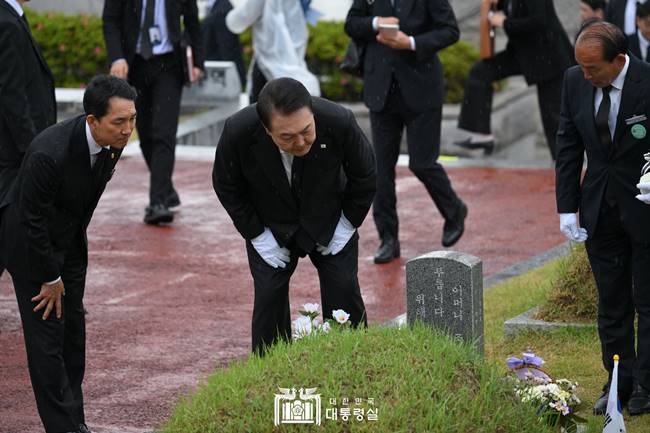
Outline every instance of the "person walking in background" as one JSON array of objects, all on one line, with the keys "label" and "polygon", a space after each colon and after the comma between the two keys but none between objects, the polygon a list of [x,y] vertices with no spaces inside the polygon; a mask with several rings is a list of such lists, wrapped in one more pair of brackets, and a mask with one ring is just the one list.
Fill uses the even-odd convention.
[{"label": "person walking in background", "polygon": [[638,58],[646,62],[650,62],[650,2],[637,5],[636,12],[636,24],[637,28],[635,33],[631,35],[628,35],[629,49],[632,54]]},{"label": "person walking in background", "polygon": [[225,18],[229,11],[233,9],[231,2],[228,0],[212,0],[211,4],[208,3],[209,13],[202,23],[203,38],[205,46],[205,56],[206,60],[222,61],[230,61],[234,62],[242,85],[246,82],[246,74],[239,37],[230,31],[226,25]]},{"label": "person walking in background", "polygon": [[477,62],[472,68],[465,85],[464,97],[457,127],[471,133],[469,137],[454,144],[467,149],[484,149],[490,153],[495,146],[490,124],[494,89],[493,83],[513,75],[523,75],[528,85],[536,85],[541,116],[548,147],[552,158],[555,159],[555,136],[559,119],[562,78],[564,71],[574,64],[572,45],[557,16],[552,0],[494,0],[498,11],[489,18],[492,26],[503,29],[508,37],[506,50],[496,53],[494,57]]},{"label": "person walking in background", "polygon": [[[650,412],[650,224],[650,199],[647,194],[637,200],[639,179],[645,153],[650,152],[650,138],[646,132],[649,125],[650,111],[646,101],[650,98],[650,66],[627,54],[627,39],[619,28],[608,22],[591,22],[582,29],[575,47],[575,57],[579,65],[571,68],[565,74],[559,127],[557,136],[556,197],[561,231],[571,241],[586,242],[586,249],[598,290],[598,330],[601,343],[603,366],[609,375],[602,394],[593,407],[595,414],[605,414],[615,354],[620,356],[618,390],[621,403],[627,405],[631,416]],[[585,153],[588,160],[587,172],[581,180]],[[635,315],[639,319],[635,345]]]},{"label": "person walking in background", "polygon": [[85,419],[82,386],[85,368],[85,323],[83,303],[88,256],[86,231],[98,202],[134,127],[136,113],[134,101],[137,93],[124,80],[105,75],[93,78],[85,91],[83,101],[85,114],[49,127],[38,135],[29,146],[13,187],[0,203],[0,266],[5,265],[12,278],[22,323],[30,377],[40,417],[47,433],[89,433]]},{"label": "person walking in background", "polygon": [[373,150],[350,111],[330,101],[311,96],[301,83],[291,78],[281,78],[268,82],[260,93],[258,102],[245,108],[227,119],[216,152],[213,173],[213,189],[246,243],[249,265],[254,283],[254,306],[252,324],[252,343],[254,352],[263,353],[265,347],[281,339],[288,340],[291,336],[289,294],[289,281],[301,257],[308,255],[317,270],[320,282],[324,319],[332,318],[333,309],[344,309],[349,315],[353,326],[368,324],[358,281],[358,229],[367,215],[375,193],[375,164]]},{"label": "person walking in background", "polygon": [[[103,29],[109,59],[111,63],[110,74],[127,80],[138,90],[137,108],[138,112],[137,130],[142,152],[150,173],[149,205],[145,209],[144,223],[154,225],[173,222],[172,210],[180,205],[180,198],[173,185],[172,178],[175,159],[175,149],[182,88],[184,81],[197,81],[203,68],[204,50],[196,2],[192,0],[105,0],[103,12]],[[182,47],[181,18],[193,52],[193,67],[186,72],[192,77],[185,77],[183,72],[186,61],[186,50]]]},{"label": "person walking in background", "polygon": [[627,35],[633,35],[636,31],[636,9],[638,3],[643,3],[643,0],[609,0],[605,12],[605,20],[616,25]]},{"label": "person walking in background", "polygon": [[253,57],[250,68],[250,75],[247,87],[250,98],[250,104],[256,102],[260,91],[267,81],[282,77],[289,77],[300,81],[307,89],[312,96],[320,96],[320,87],[317,77],[309,71],[304,60],[309,36],[306,21],[302,7],[298,0],[246,0],[227,14],[226,21],[227,26],[234,34],[240,34],[252,25],[252,37]]},{"label": "person walking in background", "polygon": [[398,217],[396,209],[395,172],[403,130],[406,126],[410,169],[424,185],[445,221],[441,243],[446,247],[454,245],[463,234],[467,208],[454,191],[444,169],[437,161],[440,149],[440,134],[443,98],[443,69],[436,52],[458,41],[459,31],[453,11],[447,0],[429,0],[416,2],[404,0],[354,0],[346,19],[345,32],[359,44],[365,45],[363,99],[370,112],[373,143],[377,159],[377,192],[373,206],[373,214],[381,243],[374,257],[375,263],[387,263],[400,256],[400,246],[398,238]]}]

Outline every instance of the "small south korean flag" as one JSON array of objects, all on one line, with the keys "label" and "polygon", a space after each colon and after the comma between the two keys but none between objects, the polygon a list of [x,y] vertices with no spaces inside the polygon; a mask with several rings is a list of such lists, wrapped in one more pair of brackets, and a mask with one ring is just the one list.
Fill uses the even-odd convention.
[{"label": "small south korean flag", "polygon": [[614,354],[614,365],[608,398],[608,402],[604,422],[603,433],[626,433],[623,417],[621,410],[621,405],[618,399],[618,370],[619,356]]}]

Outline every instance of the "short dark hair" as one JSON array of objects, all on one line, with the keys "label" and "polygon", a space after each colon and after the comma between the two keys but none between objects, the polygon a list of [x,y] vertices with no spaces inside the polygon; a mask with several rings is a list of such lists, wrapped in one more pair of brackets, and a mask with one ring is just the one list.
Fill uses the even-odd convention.
[{"label": "short dark hair", "polygon": [[600,9],[604,10],[605,9],[607,4],[606,0],[581,0],[581,2],[587,4],[592,10],[596,10]]},{"label": "short dark hair", "polygon": [[303,84],[296,80],[291,78],[279,78],[270,81],[263,87],[259,95],[256,107],[257,112],[261,122],[267,129],[271,130],[271,117],[274,111],[277,111],[284,115],[291,114],[307,106],[313,112],[311,96]]},{"label": "short dark hair", "polygon": [[619,54],[626,54],[628,50],[628,40],[624,33],[615,25],[599,19],[590,19],[583,24],[578,34],[576,45],[589,42],[598,44],[602,49],[603,59],[608,62],[612,62]]},{"label": "short dark hair", "polygon": [[85,91],[83,99],[83,106],[86,115],[93,115],[100,120],[107,113],[110,98],[117,97],[135,101],[137,94],[136,90],[124,80],[110,75],[98,75],[92,78]]},{"label": "short dark hair", "polygon": [[648,16],[650,16],[650,1],[647,1],[643,3],[637,2],[636,6],[636,17],[639,18],[644,18]]}]

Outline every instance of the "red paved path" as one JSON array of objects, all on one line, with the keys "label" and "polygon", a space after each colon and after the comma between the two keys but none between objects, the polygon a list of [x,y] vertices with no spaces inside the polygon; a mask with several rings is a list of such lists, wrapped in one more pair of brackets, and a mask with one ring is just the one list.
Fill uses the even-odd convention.
[{"label": "red paved path", "polygon": [[[85,301],[89,313],[87,331],[87,370],[85,384],[86,413],[90,427],[99,432],[141,432],[163,423],[174,401],[217,366],[249,353],[252,303],[252,283],[246,263],[244,244],[212,191],[210,161],[177,161],[175,181],[184,205],[171,228],[146,227],[141,221],[147,198],[148,175],[140,156],[123,159],[97,210],[89,231],[90,261]],[[454,186],[470,208],[466,233],[455,249],[483,257],[486,276],[561,243],[553,196],[553,172],[547,169],[449,168]],[[370,322],[377,324],[404,312],[404,260],[440,248],[442,221],[421,184],[404,168],[399,168],[398,193],[403,260],[380,267],[371,262],[377,242],[371,215],[361,229],[360,280]],[[25,354],[13,289],[6,273],[0,280],[0,432],[25,433],[42,431],[28,377]],[[293,312],[306,301],[320,302],[316,275],[308,260],[299,264],[291,290]]]}]

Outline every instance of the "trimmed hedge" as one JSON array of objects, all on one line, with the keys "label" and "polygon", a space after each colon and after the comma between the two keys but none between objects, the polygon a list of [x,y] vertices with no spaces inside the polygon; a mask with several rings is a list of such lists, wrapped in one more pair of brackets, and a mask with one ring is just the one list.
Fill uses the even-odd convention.
[{"label": "trimmed hedge", "polygon": [[[33,34],[54,74],[56,87],[83,87],[96,73],[106,73],[108,68],[106,51],[103,38],[101,18],[95,16],[52,13],[40,13],[27,9],[26,13],[31,26]],[[310,70],[320,77],[322,96],[337,101],[359,101],[363,82],[355,76],[341,72],[339,66],[343,59],[349,40],[343,29],[343,23],[322,21],[310,28],[310,37],[307,53],[307,62]],[[479,59],[477,49],[465,42],[461,41],[439,53],[445,72],[446,102],[458,103],[462,98],[465,80],[473,63]],[[246,64],[250,61],[252,52],[250,30],[240,36]]]},{"label": "trimmed hedge", "polygon": [[38,13],[26,8],[26,14],[34,37],[41,48],[43,54],[55,77],[55,86],[60,87],[83,87],[95,74],[108,72],[107,57],[103,36],[101,18],[87,15],[71,15],[55,13]]}]

